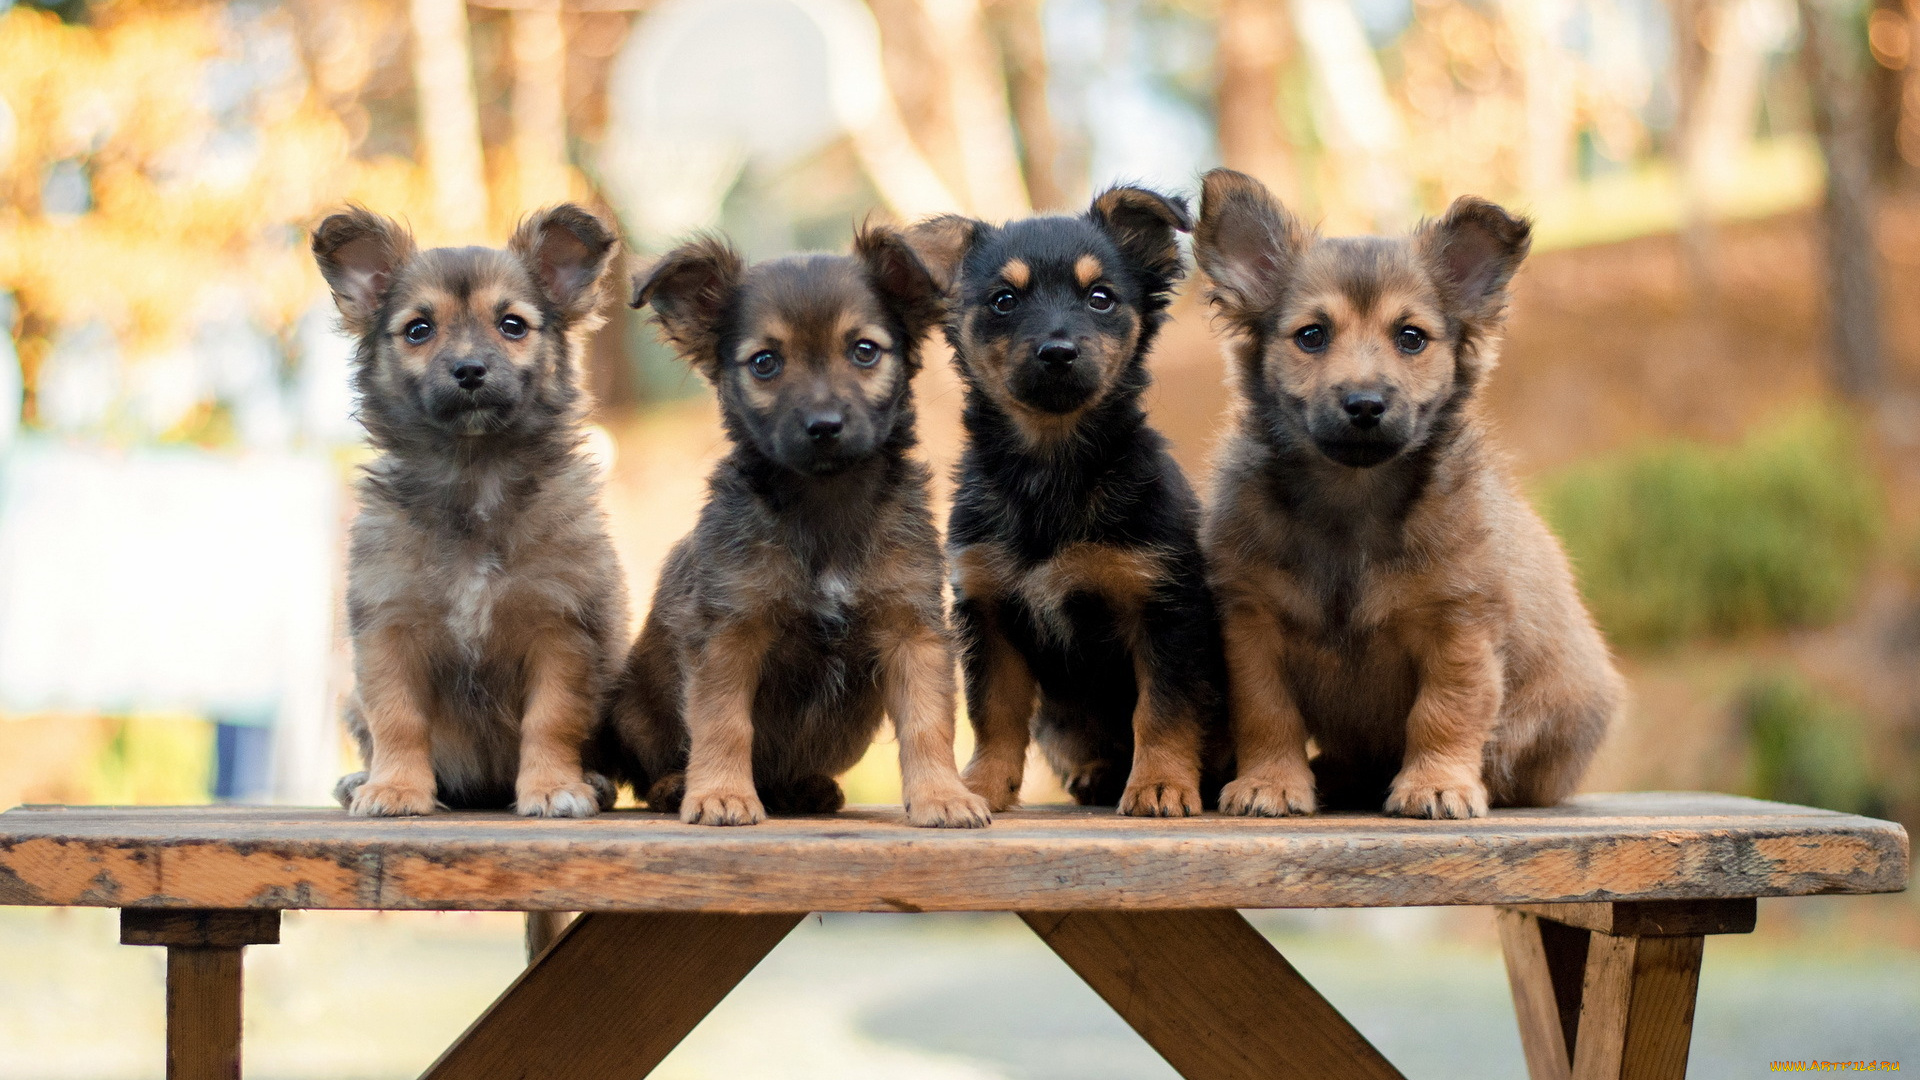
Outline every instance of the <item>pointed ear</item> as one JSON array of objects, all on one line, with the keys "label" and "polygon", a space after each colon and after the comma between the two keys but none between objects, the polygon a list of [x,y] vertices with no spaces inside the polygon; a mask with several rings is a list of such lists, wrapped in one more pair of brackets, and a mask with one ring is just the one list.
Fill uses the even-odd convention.
[{"label": "pointed ear", "polygon": [[1195,258],[1212,283],[1207,298],[1229,319],[1242,324],[1256,323],[1266,309],[1278,301],[1298,259],[1313,235],[1277,202],[1258,180],[1233,170],[1215,168],[1204,176],[1200,216],[1195,232]]},{"label": "pointed ear", "polygon": [[856,234],[854,246],[856,257],[864,264],[869,282],[891,310],[900,316],[909,334],[916,340],[940,321],[945,312],[946,291],[927,269],[903,236],[896,229],[881,226],[863,229]]},{"label": "pointed ear", "polygon": [[956,286],[966,254],[988,227],[985,223],[960,215],[948,214],[924,220],[910,227],[902,234],[905,242],[942,290],[951,292]]},{"label": "pointed ear", "polygon": [[313,233],[311,249],[321,273],[329,285],[347,331],[357,337],[368,332],[399,270],[416,252],[410,232],[389,219],[357,206],[324,219]]},{"label": "pointed ear", "polygon": [[1441,219],[1425,224],[1416,236],[1415,245],[1449,301],[1465,319],[1480,319],[1497,315],[1506,301],[1506,288],[1530,249],[1531,225],[1526,218],[1513,216],[1497,205],[1477,197],[1464,196],[1456,200]]},{"label": "pointed ear", "polygon": [[1109,189],[1094,198],[1087,217],[1108,232],[1126,257],[1150,272],[1171,282],[1183,276],[1184,270],[1176,232],[1190,232],[1194,224],[1184,199],[1138,187],[1122,186]]},{"label": "pointed ear", "polygon": [[542,210],[523,219],[509,243],[509,249],[531,270],[549,300],[562,311],[570,324],[590,321],[597,325],[602,294],[601,283],[613,259],[619,240],[595,215],[570,202]]},{"label": "pointed ear", "polygon": [[704,236],[675,248],[635,278],[630,307],[652,306],[664,339],[687,359],[711,374],[716,370],[719,323],[744,274],[745,262],[723,238]]}]

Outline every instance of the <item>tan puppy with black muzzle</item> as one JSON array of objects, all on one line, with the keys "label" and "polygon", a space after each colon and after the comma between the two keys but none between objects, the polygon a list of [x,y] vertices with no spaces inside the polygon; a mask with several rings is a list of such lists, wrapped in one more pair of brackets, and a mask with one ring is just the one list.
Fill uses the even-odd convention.
[{"label": "tan puppy with black muzzle", "polygon": [[1251,816],[1311,813],[1320,805],[1434,818],[1480,817],[1493,805],[1552,805],[1572,792],[1624,697],[1622,683],[1580,598],[1560,545],[1514,486],[1477,396],[1497,356],[1510,280],[1530,247],[1530,226],[1489,202],[1466,197],[1407,237],[1324,238],[1299,223],[1250,177],[1224,169],[1207,174],[1195,236],[1197,260],[1213,282],[1209,296],[1233,336],[1229,352],[1236,416],[1220,454],[1203,541],[1222,614],[1239,776],[1222,791],[1222,810]]}]

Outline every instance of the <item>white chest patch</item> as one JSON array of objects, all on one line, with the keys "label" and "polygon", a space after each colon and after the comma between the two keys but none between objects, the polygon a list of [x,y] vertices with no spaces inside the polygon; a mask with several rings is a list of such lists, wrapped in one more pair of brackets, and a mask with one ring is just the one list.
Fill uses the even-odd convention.
[{"label": "white chest patch", "polygon": [[496,557],[487,556],[458,571],[451,588],[447,618],[448,631],[462,649],[471,655],[477,655],[490,632],[492,608],[497,598],[499,567]]},{"label": "white chest patch", "polygon": [[854,591],[851,583],[838,571],[830,570],[821,574],[816,581],[815,615],[824,622],[838,624],[845,623],[854,599]]}]

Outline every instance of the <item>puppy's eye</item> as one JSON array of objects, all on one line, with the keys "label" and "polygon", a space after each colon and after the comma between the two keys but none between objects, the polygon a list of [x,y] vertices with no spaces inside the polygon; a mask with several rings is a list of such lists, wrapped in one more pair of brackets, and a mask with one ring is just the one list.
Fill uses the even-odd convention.
[{"label": "puppy's eye", "polygon": [[1325,327],[1318,324],[1310,324],[1295,331],[1293,338],[1296,345],[1303,351],[1310,353],[1316,353],[1325,349],[1328,342],[1328,335]]},{"label": "puppy's eye", "polygon": [[1013,290],[1004,288],[995,291],[988,299],[988,305],[995,313],[1004,315],[1009,313],[1018,306],[1018,296]]},{"label": "puppy's eye", "polygon": [[1105,286],[1097,286],[1088,293],[1087,304],[1090,309],[1099,313],[1104,313],[1113,310],[1117,303],[1115,295],[1111,289]]},{"label": "puppy's eye", "polygon": [[497,325],[501,334],[511,340],[519,340],[525,337],[529,330],[528,324],[518,316],[510,314],[502,317]]},{"label": "puppy's eye", "polygon": [[763,380],[768,380],[778,376],[783,366],[780,356],[769,350],[763,350],[752,355],[748,361],[748,369],[754,377]]},{"label": "puppy's eye", "polygon": [[1427,335],[1418,328],[1411,326],[1404,326],[1397,332],[1395,340],[1399,350],[1405,354],[1412,355],[1423,351],[1428,341]]},{"label": "puppy's eye", "polygon": [[852,362],[861,367],[873,367],[878,361],[881,354],[881,347],[876,343],[867,339],[862,339],[854,343],[851,350]]},{"label": "puppy's eye", "polygon": [[434,328],[431,322],[423,318],[415,318],[404,327],[403,334],[409,343],[418,345],[427,341],[433,336]]}]

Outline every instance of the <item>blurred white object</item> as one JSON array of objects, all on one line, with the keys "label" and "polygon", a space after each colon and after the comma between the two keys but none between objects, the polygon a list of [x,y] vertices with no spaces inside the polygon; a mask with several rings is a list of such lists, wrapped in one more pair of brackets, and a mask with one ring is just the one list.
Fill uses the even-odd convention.
[{"label": "blurred white object", "polygon": [[0,484],[0,708],[16,711],[189,711],[212,715],[274,717],[276,796],[305,802],[323,798],[340,766],[336,728],[327,691],[339,522],[336,475],[324,455],[259,454],[230,456],[183,450],[149,450],[130,453],[26,440],[15,445]]}]

